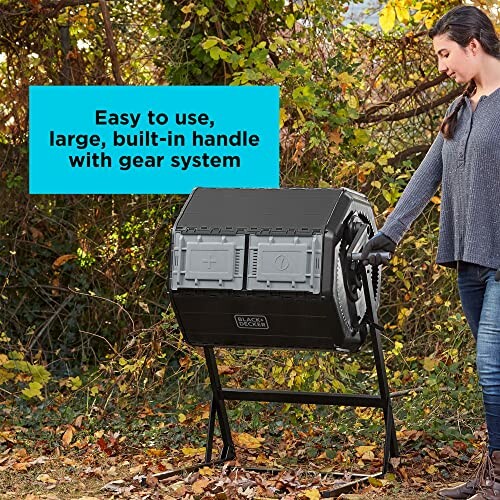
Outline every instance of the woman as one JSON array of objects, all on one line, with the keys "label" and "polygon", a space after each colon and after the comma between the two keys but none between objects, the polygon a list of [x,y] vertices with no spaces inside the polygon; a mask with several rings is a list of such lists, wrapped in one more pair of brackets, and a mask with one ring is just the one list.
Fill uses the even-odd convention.
[{"label": "woman", "polygon": [[500,497],[500,43],[491,20],[480,10],[471,6],[458,6],[446,13],[429,32],[438,61],[438,69],[460,84],[467,84],[463,95],[456,99],[448,109],[438,135],[423,161],[412,177],[395,208],[380,231],[364,246],[362,258],[365,264],[380,264],[383,260],[379,252],[386,251],[393,253],[405,233],[441,184],[442,188],[439,241],[437,263],[457,269],[460,298],[469,325],[476,340],[478,375],[483,394],[489,441],[489,456],[477,477],[465,484],[439,491],[442,497],[480,500]]}]

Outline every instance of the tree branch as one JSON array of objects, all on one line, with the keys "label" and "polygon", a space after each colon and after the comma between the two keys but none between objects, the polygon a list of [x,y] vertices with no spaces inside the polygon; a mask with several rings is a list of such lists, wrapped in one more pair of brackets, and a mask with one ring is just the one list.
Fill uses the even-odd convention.
[{"label": "tree branch", "polygon": [[42,8],[53,9],[57,11],[67,7],[71,7],[89,4],[95,3],[95,1],[87,0],[42,0],[41,5]]},{"label": "tree branch", "polygon": [[361,124],[362,123],[373,123],[399,121],[403,119],[413,117],[427,112],[441,105],[451,101],[463,93],[463,89],[458,88],[441,98],[419,107],[405,112],[395,113],[391,115],[386,114],[371,116],[362,116],[355,120],[355,123]]},{"label": "tree branch", "polygon": [[114,77],[117,85],[124,85],[124,82],[121,76],[119,63],[118,58],[118,54],[115,43],[111,24],[109,12],[106,0],[99,0],[99,5],[100,5],[104,23],[106,35],[106,39],[110,55]]},{"label": "tree branch", "polygon": [[367,109],[365,113],[359,118],[364,120],[367,116],[398,102],[407,97],[412,96],[427,89],[435,86],[441,83],[446,80],[447,76],[448,75],[442,74],[440,76],[432,80],[424,82],[417,86],[408,88],[400,92],[388,100],[376,104]]},{"label": "tree branch", "polygon": [[418,145],[411,147],[404,150],[395,155],[393,158],[388,159],[388,165],[396,165],[400,163],[408,158],[413,156],[419,153],[426,153],[430,147],[430,145]]}]

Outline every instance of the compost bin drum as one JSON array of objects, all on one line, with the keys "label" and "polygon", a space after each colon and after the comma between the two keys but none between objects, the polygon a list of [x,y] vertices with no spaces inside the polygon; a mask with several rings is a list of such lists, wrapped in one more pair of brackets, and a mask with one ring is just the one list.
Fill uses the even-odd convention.
[{"label": "compost bin drum", "polygon": [[380,266],[365,266],[351,258],[351,254],[359,252],[376,230],[372,209],[365,196],[348,189],[223,189],[197,188],[191,193],[173,227],[171,239],[170,296],[183,336],[188,343],[199,346],[263,347],[309,349],[345,349],[354,352],[361,346],[368,332],[369,307],[376,314],[380,292]]}]

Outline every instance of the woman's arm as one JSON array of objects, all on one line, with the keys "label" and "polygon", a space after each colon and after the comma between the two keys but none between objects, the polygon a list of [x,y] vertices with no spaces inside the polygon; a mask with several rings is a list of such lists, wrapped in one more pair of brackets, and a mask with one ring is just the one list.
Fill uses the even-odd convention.
[{"label": "woman's arm", "polygon": [[439,133],[426,155],[424,159],[410,180],[392,213],[388,217],[384,225],[380,230],[385,235],[398,244],[415,219],[419,216],[437,189],[441,181],[443,169],[442,158],[442,148],[444,139],[441,133]]}]

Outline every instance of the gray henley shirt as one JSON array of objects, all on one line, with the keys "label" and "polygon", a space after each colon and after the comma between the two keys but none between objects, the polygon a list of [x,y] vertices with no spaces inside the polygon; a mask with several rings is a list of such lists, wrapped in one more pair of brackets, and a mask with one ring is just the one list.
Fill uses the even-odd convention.
[{"label": "gray henley shirt", "polygon": [[[474,112],[468,97],[459,112],[456,131],[452,139],[447,140],[439,133],[425,157],[407,185],[394,210],[388,217],[380,231],[398,243],[425,207],[441,183],[441,208],[439,226],[439,241],[436,262],[447,267],[456,267],[459,260],[496,269],[500,268],[500,88],[487,96],[481,96]],[[453,110],[461,98],[457,98],[448,109],[446,116]]]}]

